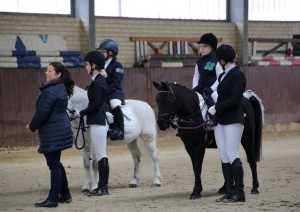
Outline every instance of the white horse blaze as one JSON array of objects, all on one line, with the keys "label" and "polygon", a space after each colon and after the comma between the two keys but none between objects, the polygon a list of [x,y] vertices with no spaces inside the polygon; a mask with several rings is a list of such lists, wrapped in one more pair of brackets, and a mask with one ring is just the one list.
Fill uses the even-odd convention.
[{"label": "white horse blaze", "polygon": [[[125,136],[124,140],[112,141],[108,139],[108,145],[115,146],[127,144],[129,150],[130,150],[134,163],[134,169],[133,176],[129,184],[130,187],[134,187],[138,186],[140,177],[139,172],[139,168],[142,151],[140,151],[138,144],[138,138],[144,148],[145,146],[150,154],[146,154],[151,156],[154,167],[154,175],[153,186],[161,186],[161,177],[159,165],[159,156],[156,144],[156,139],[157,135],[155,113],[148,103],[137,100],[125,100],[127,106],[121,107],[124,114],[124,124]],[[91,190],[96,188],[98,183],[98,162],[94,158],[94,152],[90,144],[91,144],[89,132],[89,128],[87,128],[84,135],[85,137],[85,145],[81,152],[83,159],[83,163],[85,171],[85,181],[82,190]],[[82,89],[75,85],[73,96],[69,99],[68,109],[72,110],[76,108],[80,110],[85,109],[88,104],[88,99],[86,90]],[[76,135],[79,119],[72,120],[73,133],[75,137]],[[83,139],[80,131],[77,142],[79,147],[83,145]]]}]

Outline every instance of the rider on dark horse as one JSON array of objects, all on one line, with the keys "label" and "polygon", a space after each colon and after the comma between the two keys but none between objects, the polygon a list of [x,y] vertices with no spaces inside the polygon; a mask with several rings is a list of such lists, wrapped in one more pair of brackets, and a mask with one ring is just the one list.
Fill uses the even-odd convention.
[{"label": "rider on dark horse", "polygon": [[200,56],[198,60],[196,62],[193,79],[193,91],[200,93],[204,98],[205,101],[208,106],[209,107],[213,105],[214,104],[210,97],[212,91],[210,87],[214,84],[217,78],[216,68],[217,62],[218,62],[216,57],[217,39],[214,34],[210,33],[208,33],[203,35],[197,43],[200,44],[199,48],[200,52]]}]

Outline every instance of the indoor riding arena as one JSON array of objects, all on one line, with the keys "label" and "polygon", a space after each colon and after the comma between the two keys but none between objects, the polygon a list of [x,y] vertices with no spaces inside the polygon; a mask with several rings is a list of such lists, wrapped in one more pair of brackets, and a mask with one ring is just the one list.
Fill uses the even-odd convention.
[{"label": "indoor riding arena", "polygon": [[[240,146],[240,157],[243,164],[246,201],[237,203],[215,202],[222,195],[217,192],[224,182],[218,149],[206,148],[201,175],[203,190],[199,199],[188,199],[194,187],[194,175],[191,160],[177,134],[177,130],[172,128],[162,131],[157,127],[157,136],[156,145],[159,152],[159,166],[161,174],[161,186],[152,186],[153,164],[143,145],[138,142],[142,156],[140,162],[140,180],[137,187],[130,189],[129,184],[133,170],[133,162],[132,157],[126,145],[107,147],[107,156],[110,160],[109,195],[94,197],[86,196],[82,191],[85,175],[81,152],[75,146],[62,152],[61,160],[65,168],[72,196],[72,203],[59,203],[55,211],[165,211],[169,212],[180,211],[276,211],[281,212],[300,211],[300,34],[300,15],[293,20],[281,20],[257,18],[252,14],[256,4],[266,2],[257,0],[221,0],[183,1],[183,5],[189,3],[191,12],[194,7],[199,7],[197,11],[211,10],[210,4],[219,11],[221,17],[207,19],[202,17],[183,16],[184,5],[174,16],[154,15],[157,8],[174,12],[181,1],[177,0],[150,1],[144,5],[136,1],[71,0],[66,13],[31,12],[19,10],[2,10],[10,1],[0,0],[0,185],[0,211],[53,211],[53,209],[42,209],[33,207],[35,203],[41,201],[48,194],[50,186],[50,173],[43,155],[38,153],[39,138],[37,132],[29,132],[26,126],[35,111],[35,103],[39,92],[39,88],[45,80],[45,72],[49,63],[55,61],[63,63],[71,73],[71,77],[79,87],[86,88],[90,83],[90,78],[86,72],[83,59],[86,53],[97,48],[101,40],[108,38],[117,40],[120,50],[118,57],[124,68],[124,78],[122,85],[126,99],[134,99],[147,102],[153,109],[157,119],[158,109],[156,101],[157,92],[152,82],[175,82],[191,89],[195,66],[195,62],[199,56],[199,44],[196,43],[202,34],[211,32],[215,34],[219,44],[230,44],[236,49],[238,62],[247,79],[246,89],[254,91],[261,100],[264,107],[261,159],[257,164],[259,187],[259,194],[251,194],[252,177],[244,149]],[[278,14],[291,8],[286,0],[274,0],[264,7],[271,7]],[[136,8],[130,12],[143,11],[136,16],[130,16],[129,8],[136,4]],[[300,3],[295,1],[294,6],[300,12]],[[103,7],[117,12],[109,14]],[[151,17],[141,16],[144,12],[146,16],[151,11]],[[39,1],[39,7],[47,7]],[[21,0],[17,5],[21,6]]]}]

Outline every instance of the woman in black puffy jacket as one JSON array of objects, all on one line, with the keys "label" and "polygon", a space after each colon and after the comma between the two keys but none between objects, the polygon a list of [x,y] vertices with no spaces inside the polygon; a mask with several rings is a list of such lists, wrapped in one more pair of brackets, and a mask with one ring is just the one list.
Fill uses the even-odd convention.
[{"label": "woman in black puffy jacket", "polygon": [[49,64],[45,73],[46,77],[46,81],[40,88],[41,92],[36,102],[36,111],[31,121],[26,127],[33,132],[38,130],[40,141],[38,152],[44,154],[51,174],[51,187],[48,196],[44,201],[35,204],[36,207],[57,207],[58,202],[71,202],[72,199],[68,185],[68,181],[64,167],[60,161],[61,153],[62,150],[72,147],[73,140],[71,126],[66,110],[68,102],[68,98],[73,94],[74,81],[70,78],[70,73],[65,69],[64,65],[58,62],[53,62]]}]

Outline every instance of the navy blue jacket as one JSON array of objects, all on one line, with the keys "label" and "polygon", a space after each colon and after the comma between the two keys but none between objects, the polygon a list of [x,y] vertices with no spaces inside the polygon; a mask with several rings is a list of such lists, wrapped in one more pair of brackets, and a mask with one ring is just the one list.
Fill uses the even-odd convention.
[{"label": "navy blue jacket", "polygon": [[72,147],[73,140],[70,120],[66,111],[67,106],[68,102],[68,95],[63,80],[59,78],[59,79],[47,83],[40,87],[41,92],[36,102],[36,111],[29,125],[30,130],[33,131],[38,130],[39,133],[40,143],[38,150],[41,153],[46,153],[53,152],[65,149]]},{"label": "navy blue jacket", "polygon": [[93,124],[102,125],[106,125],[106,116],[105,111],[106,113],[108,105],[107,102],[106,91],[107,87],[106,82],[104,77],[99,74],[98,74],[95,79],[91,84],[88,89],[87,95],[89,100],[88,107],[80,112],[81,117],[82,116],[87,116],[87,124],[91,125]]},{"label": "navy blue jacket", "polygon": [[223,125],[227,125],[237,123],[244,124],[244,117],[242,105],[243,93],[246,87],[246,79],[244,74],[239,67],[235,67],[226,74],[224,78],[219,84],[217,89],[218,95],[217,103],[215,105],[217,122]]},{"label": "navy blue jacket", "polygon": [[215,52],[213,51],[208,55],[201,57],[196,61],[198,68],[199,76],[200,74],[198,85],[201,88],[205,88],[210,87],[213,85],[217,78],[216,77],[216,73],[215,68],[218,61],[217,60]]},{"label": "navy blue jacket", "polygon": [[106,68],[105,71],[106,71],[108,76],[107,76],[106,80],[107,84],[107,96],[109,100],[114,99],[118,99],[122,101],[123,103],[124,99],[124,95],[121,84],[122,81],[124,76],[124,70],[122,64],[116,60],[113,59]]}]

